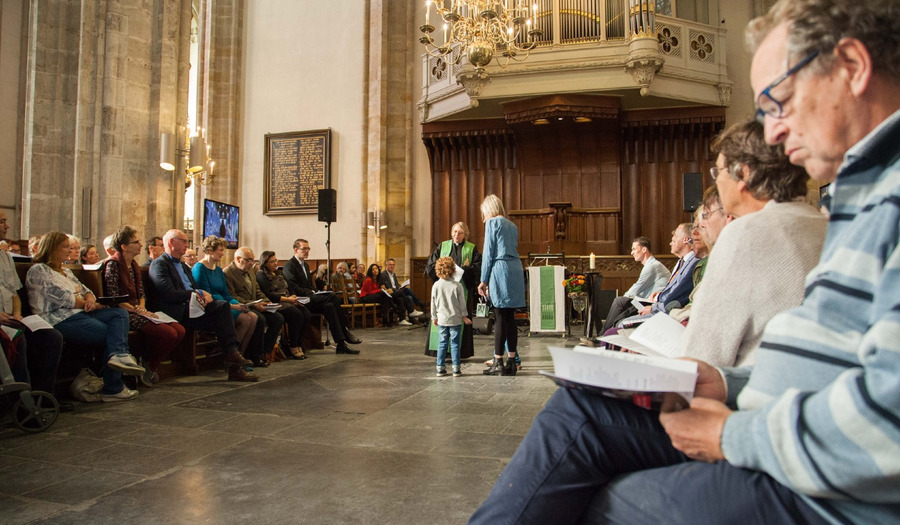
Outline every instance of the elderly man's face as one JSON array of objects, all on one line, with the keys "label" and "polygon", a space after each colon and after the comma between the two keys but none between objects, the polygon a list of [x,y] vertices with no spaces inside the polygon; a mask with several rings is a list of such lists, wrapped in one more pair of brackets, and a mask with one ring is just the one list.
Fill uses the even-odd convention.
[{"label": "elderly man's face", "polygon": [[392,261],[387,261],[386,266],[386,270],[393,273],[395,269],[395,261],[391,260]]},{"label": "elderly man's face", "polygon": [[681,256],[685,246],[685,237],[680,227],[673,232],[672,238],[670,242],[670,250],[672,254],[680,257]]},{"label": "elderly man's face", "polygon": [[236,254],[234,259],[235,265],[243,271],[248,271],[252,268],[254,261],[254,254],[251,252],[245,252],[244,257]]},{"label": "elderly man's face", "polygon": [[[816,73],[807,66],[774,88],[771,95],[782,103],[783,115],[781,119],[766,115],[765,120],[765,137],[768,144],[783,144],[791,163],[805,168],[811,178],[825,182],[833,181],[844,153],[857,139],[848,140],[847,127],[854,125],[854,105],[847,102],[853,99],[846,81],[837,69],[829,73]],[[789,26],[785,23],[773,30],[762,43],[754,56],[751,67],[751,84],[756,97],[776,79],[801,60],[803,56],[789,56],[786,45]]]}]

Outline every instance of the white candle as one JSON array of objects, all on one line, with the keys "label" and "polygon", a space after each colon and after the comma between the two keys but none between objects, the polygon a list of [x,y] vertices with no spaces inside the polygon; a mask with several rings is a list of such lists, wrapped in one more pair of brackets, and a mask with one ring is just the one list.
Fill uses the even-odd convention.
[{"label": "white candle", "polygon": [[589,266],[592,270],[596,268],[596,257],[593,251],[590,255],[589,260]]},{"label": "white candle", "polygon": [[427,0],[425,3],[425,25],[429,25],[430,15],[430,6],[431,0]]}]

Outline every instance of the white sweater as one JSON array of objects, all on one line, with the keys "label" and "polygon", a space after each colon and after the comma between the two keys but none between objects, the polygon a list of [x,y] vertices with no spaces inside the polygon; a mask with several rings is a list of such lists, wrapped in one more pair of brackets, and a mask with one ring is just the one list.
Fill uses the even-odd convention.
[{"label": "white sweater", "polygon": [[710,255],[703,281],[693,300],[690,320],[681,340],[684,355],[702,360],[714,366],[740,366],[753,364],[753,351],[758,345],[765,325],[775,314],[800,304],[803,297],[805,276],[818,262],[824,240],[827,219],[811,206],[803,202],[777,203],[770,200],[762,210],[737,219],[723,229]]}]

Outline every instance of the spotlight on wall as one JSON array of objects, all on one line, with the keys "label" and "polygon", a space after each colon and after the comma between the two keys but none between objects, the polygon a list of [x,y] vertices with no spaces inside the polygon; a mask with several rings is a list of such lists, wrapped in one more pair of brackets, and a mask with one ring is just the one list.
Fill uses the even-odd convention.
[{"label": "spotlight on wall", "polygon": [[380,230],[385,230],[388,226],[383,211],[369,211],[367,214],[367,228],[375,231],[377,237],[380,233]]},{"label": "spotlight on wall", "polygon": [[179,164],[184,165],[185,173],[185,190],[194,182],[205,185],[209,184],[213,180],[215,162],[210,158],[211,146],[207,144],[204,129],[198,129],[196,135],[190,136],[186,129],[183,147],[177,147],[177,136],[169,133],[162,133],[160,137],[160,159],[159,164],[161,168],[167,171],[176,171],[176,161],[180,160]]}]

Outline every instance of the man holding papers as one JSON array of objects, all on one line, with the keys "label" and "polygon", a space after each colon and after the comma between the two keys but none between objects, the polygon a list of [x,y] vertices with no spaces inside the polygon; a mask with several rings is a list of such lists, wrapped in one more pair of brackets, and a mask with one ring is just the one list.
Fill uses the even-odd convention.
[{"label": "man holding papers", "polygon": [[[154,260],[150,267],[150,279],[154,290],[149,294],[151,310],[160,310],[187,327],[215,332],[218,341],[222,348],[229,381],[258,382],[258,376],[248,372],[243,368],[253,363],[241,356],[230,305],[226,301],[214,300],[208,292],[197,288],[190,270],[181,260],[188,243],[187,235],[181,230],[174,229],[167,231],[163,238],[165,252]],[[193,302],[202,308],[202,314],[196,315],[188,310]]]},{"label": "man holding papers", "polygon": [[690,409],[660,415],[622,402],[561,388],[548,402],[472,523],[689,523],[900,523],[900,380],[900,115],[900,4],[894,0],[780,0],[765,18],[752,21],[750,37],[756,47],[750,77],[768,144],[782,144],[792,163],[803,166],[814,180],[833,183],[831,217],[820,263],[808,274],[803,304],[772,317],[763,334],[753,368],[716,369],[701,363]]},{"label": "man holding papers", "polygon": [[253,251],[248,247],[240,247],[235,252],[233,261],[223,271],[229,292],[238,302],[248,304],[263,321],[256,323],[255,331],[263,333],[254,334],[254,340],[263,339],[262,355],[251,356],[255,366],[265,366],[265,355],[270,354],[273,350],[285,321],[284,317],[276,309],[266,307],[270,304],[268,298],[261,290],[254,275],[253,266],[255,262]]}]

